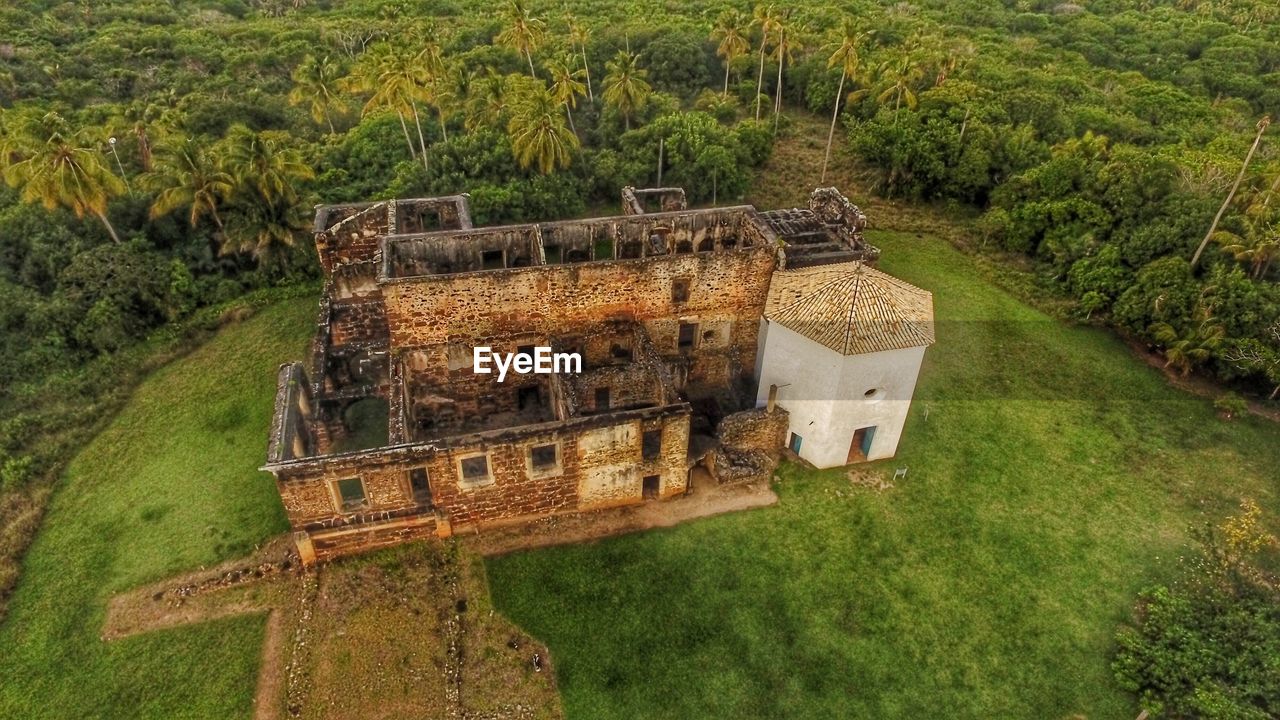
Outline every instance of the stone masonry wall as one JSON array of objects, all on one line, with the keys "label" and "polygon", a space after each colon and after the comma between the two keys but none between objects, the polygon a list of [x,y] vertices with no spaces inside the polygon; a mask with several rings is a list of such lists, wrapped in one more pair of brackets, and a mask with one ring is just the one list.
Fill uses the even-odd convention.
[{"label": "stone masonry wall", "polygon": [[777,407],[771,412],[764,408],[756,408],[728,415],[721,422],[717,430],[717,437],[724,445],[744,450],[761,450],[775,455],[780,453],[785,444],[788,425],[788,415],[785,410]]},{"label": "stone masonry wall", "polygon": [[[436,346],[458,337],[470,338],[525,333],[547,336],[583,332],[609,320],[635,319],[644,325],[658,354],[684,367],[680,385],[688,384],[691,398],[721,392],[754,369],[759,324],[776,258],[772,248],[758,248],[746,251],[669,256],[622,262],[548,266],[446,276],[435,276],[388,282],[383,288],[392,347],[412,348]],[[691,346],[680,347],[681,324],[697,325]],[[687,299],[679,300],[673,292],[675,281],[688,282]]]},{"label": "stone masonry wall", "polygon": [[[679,405],[603,416],[514,432],[493,432],[449,440],[452,446],[430,445],[405,446],[319,458],[272,468],[277,476],[277,486],[292,527],[312,535],[317,555],[366,549],[384,541],[394,542],[401,532],[428,533],[412,518],[445,517],[452,528],[494,524],[590,508],[642,502],[643,477],[659,476],[658,497],[667,497],[685,492],[688,407]],[[366,498],[365,506],[349,511],[340,510],[336,481],[360,477]],[[459,460],[481,454],[487,455],[491,479],[478,483],[462,482]],[[414,468],[426,469],[432,494],[432,508],[414,501],[408,474]],[[552,469],[536,470],[531,465],[530,449],[547,444],[558,444],[558,461]],[[659,456],[650,460],[643,459],[643,431],[660,430],[663,436]],[[339,545],[325,545],[326,541],[342,535]],[[592,493],[587,503],[581,500],[584,488]],[[617,441],[599,442],[603,436]]]}]

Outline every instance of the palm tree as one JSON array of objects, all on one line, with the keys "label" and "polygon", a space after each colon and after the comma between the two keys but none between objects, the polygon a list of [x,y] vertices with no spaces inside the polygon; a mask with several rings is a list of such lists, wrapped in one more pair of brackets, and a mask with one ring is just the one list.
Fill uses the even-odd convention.
[{"label": "palm tree", "polygon": [[396,112],[412,158],[417,160],[417,152],[408,130],[401,100],[392,88],[382,82],[382,70],[390,53],[390,46],[385,43],[379,43],[362,55],[360,61],[353,72],[341,81],[341,86],[347,91],[357,93],[370,93],[370,97],[361,109],[362,116],[367,116],[373,113],[388,110]]},{"label": "palm tree", "polygon": [[630,130],[630,118],[645,106],[652,92],[652,88],[646,80],[648,72],[638,66],[638,55],[620,50],[613,60],[609,61],[606,66],[607,72],[604,82],[604,90],[602,96],[605,102],[613,107],[623,116],[625,129]]},{"label": "palm tree", "polygon": [[305,227],[296,184],[313,177],[315,172],[304,162],[300,152],[288,144],[289,136],[280,132],[255,132],[242,125],[234,125],[218,147],[225,170],[233,180],[235,205],[238,212],[228,223],[224,235],[222,253],[247,252],[261,261],[274,260],[285,246],[292,246],[298,233]]},{"label": "palm tree", "polygon": [[418,93],[437,110],[442,139],[448,141],[446,115],[446,110],[450,105],[454,97],[449,78],[450,69],[443,55],[443,49],[434,32],[428,30],[422,42],[422,48],[417,54],[414,59],[419,71],[414,77],[415,84],[419,84]]},{"label": "palm tree", "polygon": [[299,235],[305,231],[307,219],[300,205],[294,204],[274,205],[254,205],[247,207],[230,220],[224,236],[221,254],[245,253],[253,257],[263,264],[277,263],[283,259],[285,248],[294,246]]},{"label": "palm tree", "polygon": [[531,77],[537,77],[532,58],[532,54],[542,43],[545,38],[546,29],[544,20],[533,17],[523,0],[509,0],[504,13],[507,26],[495,39],[497,43],[511,48],[526,58],[529,68]]},{"label": "palm tree", "polygon": [[777,85],[775,91],[774,118],[774,128],[776,132],[781,111],[781,98],[783,90],[783,69],[786,62],[792,60],[794,51],[798,45],[793,33],[787,32],[793,29],[784,24],[785,17],[779,16],[777,23],[778,41],[775,47],[774,54],[778,62]]},{"label": "palm tree", "polygon": [[390,53],[382,69],[382,78],[389,92],[398,98],[398,102],[408,107],[412,115],[418,136],[420,155],[425,169],[429,170],[428,155],[418,107],[418,100],[425,98],[425,86],[427,82],[426,72],[416,56],[406,52]]},{"label": "palm tree", "polygon": [[262,204],[296,204],[298,200],[296,183],[314,177],[314,171],[304,161],[300,152],[287,144],[288,136],[280,132],[255,132],[242,125],[236,125],[231,127],[219,147],[225,170],[234,179],[238,198],[248,196]]},{"label": "palm tree", "polygon": [[1201,311],[1202,321],[1193,328],[1189,328],[1185,334],[1181,334],[1170,325],[1162,322],[1153,324],[1149,329],[1154,340],[1165,346],[1164,352],[1166,360],[1165,367],[1171,367],[1185,377],[1197,366],[1208,360],[1222,343],[1225,336],[1225,331],[1222,326],[1214,322],[1210,311]]},{"label": "palm tree", "polygon": [[509,78],[486,66],[482,75],[477,77],[473,72],[470,82],[470,91],[465,110],[466,116],[465,126],[469,130],[474,130],[480,127],[501,128],[506,127]]},{"label": "palm tree", "polygon": [[590,102],[594,103],[594,95],[586,52],[588,42],[590,38],[589,30],[571,15],[567,19],[569,40],[572,48],[580,52],[582,63],[582,69],[585,74],[587,93]]},{"label": "palm tree", "polygon": [[1212,238],[1223,215],[1233,199],[1259,145],[1263,135],[1269,126],[1271,121],[1269,116],[1264,116],[1257,124],[1257,135],[1223,204],[1216,214],[1206,235],[1193,255],[1190,268],[1195,269],[1205,248]]},{"label": "palm tree", "polygon": [[729,10],[719,16],[711,33],[711,39],[718,43],[716,52],[718,56],[724,59],[725,69],[723,94],[727,97],[730,71],[732,65],[735,60],[745,55],[750,49],[750,43],[744,33],[747,21],[739,11]]},{"label": "palm tree", "polygon": [[846,80],[854,78],[860,71],[860,58],[859,49],[862,43],[870,33],[860,31],[852,18],[845,18],[842,22],[837,41],[834,45],[834,49],[828,60],[827,68],[840,68],[840,75],[823,163],[820,182],[825,182],[826,174],[841,101],[843,97],[843,88]]},{"label": "palm tree", "polygon": [[759,121],[761,105],[760,100],[763,90],[763,76],[766,51],[770,35],[780,27],[780,18],[773,4],[766,5],[756,5],[753,11],[753,19],[752,24],[758,26],[761,31],[761,36],[759,56],[759,68],[756,97],[755,120]]},{"label": "palm tree", "polygon": [[218,210],[219,205],[231,197],[236,186],[232,175],[220,168],[208,148],[190,137],[171,143],[162,143],[156,148],[154,170],[139,176],[139,183],[142,188],[157,193],[150,209],[150,216],[154,219],[179,210],[188,210],[189,225],[194,228],[203,216],[208,215],[220,233],[225,228]]},{"label": "palm tree", "polygon": [[556,101],[564,106],[570,130],[576,134],[571,109],[576,106],[576,98],[585,94],[585,86],[579,79],[584,73],[580,70],[574,70],[570,68],[568,63],[564,61],[553,61],[546,64],[551,80],[550,92]]},{"label": "palm tree", "polygon": [[411,113],[417,132],[420,156],[425,170],[429,169],[425,138],[418,109],[418,102],[425,98],[428,79],[423,61],[416,55],[404,50],[396,50],[383,43],[378,48],[368,62],[352,79],[352,87],[372,93],[362,111],[364,115],[384,109],[394,109],[398,114],[412,153],[413,143],[404,124],[405,112]]},{"label": "palm tree", "polygon": [[561,103],[551,91],[539,85],[534,85],[513,103],[513,110],[508,129],[515,157],[523,169],[536,164],[540,172],[547,174],[559,168],[568,167],[572,159],[572,152],[580,145],[577,136],[565,125],[564,118],[559,111]]},{"label": "palm tree", "polygon": [[1280,222],[1266,222],[1265,218],[1250,218],[1244,220],[1244,234],[1238,234],[1227,231],[1217,231],[1212,238],[1237,260],[1248,265],[1250,269],[1250,276],[1256,280],[1260,280],[1265,277],[1274,259],[1280,255]]},{"label": "palm tree", "polygon": [[1,154],[5,156],[4,179],[11,187],[20,188],[20,197],[24,202],[39,203],[50,210],[60,207],[67,208],[81,218],[88,214],[99,219],[115,243],[122,242],[107,216],[107,206],[109,199],[126,193],[125,183],[112,172],[99,147],[86,131],[75,131],[59,113],[51,112],[42,115],[14,112],[6,118],[6,139]]},{"label": "palm tree", "polygon": [[899,110],[904,101],[909,109],[914,109],[917,105],[917,98],[914,87],[923,75],[922,71],[910,50],[904,50],[894,58],[882,64],[879,73],[883,83],[883,89],[876,99],[882,104],[892,97],[894,101],[894,121],[896,125]]},{"label": "palm tree", "polygon": [[331,115],[335,110],[341,112],[345,106],[337,92],[342,70],[338,64],[326,56],[318,59],[308,54],[291,75],[294,85],[287,98],[291,105],[308,105],[310,114],[316,123],[327,123],[330,134],[336,134]]}]

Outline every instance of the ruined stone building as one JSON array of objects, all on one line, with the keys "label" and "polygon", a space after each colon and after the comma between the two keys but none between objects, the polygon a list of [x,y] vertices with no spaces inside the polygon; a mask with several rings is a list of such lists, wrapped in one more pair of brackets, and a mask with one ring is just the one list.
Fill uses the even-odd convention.
[{"label": "ruined stone building", "polygon": [[[311,358],[281,367],[267,459],[304,560],[310,561],[408,539],[685,494],[696,466],[721,483],[769,477],[784,446],[820,466],[893,455],[924,348],[933,341],[931,296],[873,268],[879,252],[863,240],[864,215],[833,188],[814,190],[808,207],[762,212],[749,205],[689,210],[682,189],[624,189],[621,216],[474,228],[465,195],[318,207],[315,222],[316,243],[326,280]],[[581,356],[582,366],[546,373],[481,374],[474,365],[478,345],[499,353],[531,352],[537,346]]]}]

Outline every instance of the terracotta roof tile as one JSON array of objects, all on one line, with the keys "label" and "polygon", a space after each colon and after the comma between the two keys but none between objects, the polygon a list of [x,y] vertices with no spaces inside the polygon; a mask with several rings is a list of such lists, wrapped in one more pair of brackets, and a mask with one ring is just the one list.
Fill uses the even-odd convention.
[{"label": "terracotta roof tile", "polygon": [[845,355],[850,355],[932,345],[934,341],[932,294],[860,263],[853,262],[776,272],[772,281],[765,311],[766,318]]}]

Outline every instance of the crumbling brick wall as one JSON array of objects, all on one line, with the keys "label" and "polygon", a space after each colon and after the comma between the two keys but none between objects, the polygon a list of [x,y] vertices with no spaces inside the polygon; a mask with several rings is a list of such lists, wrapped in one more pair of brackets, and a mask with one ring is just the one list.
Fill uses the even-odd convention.
[{"label": "crumbling brick wall", "polygon": [[778,455],[785,444],[788,425],[788,412],[777,406],[772,411],[762,407],[734,413],[725,417],[717,427],[717,438],[726,446],[744,450],[759,450]]},{"label": "crumbling brick wall", "polygon": [[[685,451],[688,441],[688,406],[677,405],[577,419],[573,421],[449,438],[447,443],[408,445],[284,463],[272,468],[284,508],[294,530],[308,534],[317,556],[375,546],[409,534],[433,532],[415,518],[447,518],[449,528],[492,525],[564,512],[642,502],[644,477],[660,477],[659,498],[683,493],[686,487]],[[486,455],[492,481],[470,484],[461,478],[460,460],[477,455]],[[342,509],[336,483],[348,478],[360,478],[366,502],[362,508]],[[410,470],[425,468],[431,489],[431,508],[415,501],[410,483]],[[554,469],[536,470],[531,464],[531,447],[558,445],[558,463]],[[643,438],[645,430],[661,431],[660,453],[651,459],[644,456]]]},{"label": "crumbling brick wall", "polygon": [[351,264],[372,263],[379,250],[380,237],[387,234],[391,228],[388,202],[377,202],[366,204],[317,208],[315,239],[321,265],[327,276],[331,275],[339,266]]},{"label": "crumbling brick wall", "polygon": [[768,481],[777,466],[785,441],[789,418],[785,410],[776,406],[772,411],[765,408],[756,408],[728,415],[719,424],[716,434],[721,444],[712,455],[712,471],[718,482],[725,483]]},{"label": "crumbling brick wall", "polygon": [[[702,383],[721,388],[754,370],[759,322],[776,258],[772,248],[757,248],[741,252],[663,256],[632,262],[532,267],[498,272],[432,276],[387,282],[384,288],[392,346],[414,348],[438,346],[457,336],[469,338],[524,333],[543,336],[590,328],[610,320],[633,319],[643,324],[659,356],[686,365],[691,397],[698,395]],[[691,346],[681,348],[680,323],[698,325]],[[688,297],[679,301],[673,287],[676,280],[688,283]]]}]

